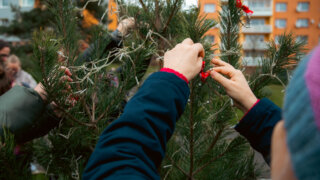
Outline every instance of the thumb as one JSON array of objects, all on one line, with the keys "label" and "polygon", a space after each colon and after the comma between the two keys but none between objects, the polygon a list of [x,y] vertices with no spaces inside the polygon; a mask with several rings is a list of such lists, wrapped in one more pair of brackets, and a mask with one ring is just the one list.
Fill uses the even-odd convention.
[{"label": "thumb", "polygon": [[214,70],[213,69],[210,73],[211,77],[220,84],[224,87],[227,88],[230,86],[231,80],[228,79],[219,73]]}]

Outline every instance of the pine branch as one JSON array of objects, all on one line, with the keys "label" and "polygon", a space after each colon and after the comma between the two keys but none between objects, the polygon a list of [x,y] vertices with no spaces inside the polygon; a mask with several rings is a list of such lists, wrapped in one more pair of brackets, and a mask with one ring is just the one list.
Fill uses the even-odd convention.
[{"label": "pine branch", "polygon": [[189,141],[189,147],[190,155],[189,153],[190,159],[189,175],[189,179],[190,177],[192,180],[193,175],[194,157],[194,133],[193,135],[194,129],[194,121],[193,112],[194,94],[193,88],[194,84],[194,80],[190,85],[191,92],[190,93],[190,106],[189,123],[190,134]]},{"label": "pine branch", "polygon": [[[207,152],[208,154],[214,147],[218,141],[221,135],[224,130],[224,128],[220,128],[216,135],[215,136],[212,142],[211,144],[210,142],[210,145],[207,150],[206,149],[204,156]],[[200,158],[201,159],[204,157]]]},{"label": "pine branch", "polygon": [[146,6],[143,1],[144,0],[139,0],[139,1],[145,12],[146,13],[148,13],[148,10]]},{"label": "pine branch", "polygon": [[210,164],[212,163],[218,159],[224,156],[229,150],[229,148],[227,148],[224,152],[220,154],[216,157],[212,159],[196,170],[192,175],[194,176],[200,172]]},{"label": "pine branch", "polygon": [[178,169],[186,176],[190,179],[191,178],[189,174],[185,171],[178,165],[175,163],[171,157],[168,157],[168,158],[173,166],[174,166]]},{"label": "pine branch", "polygon": [[177,8],[177,7],[179,0],[175,0],[174,6],[168,19],[163,30],[163,33],[165,33],[174,15]]}]

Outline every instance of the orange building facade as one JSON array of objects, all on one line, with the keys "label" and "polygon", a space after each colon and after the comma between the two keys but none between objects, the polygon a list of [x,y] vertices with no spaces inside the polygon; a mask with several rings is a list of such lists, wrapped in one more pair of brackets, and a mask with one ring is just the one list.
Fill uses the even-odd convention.
[{"label": "orange building facade", "polygon": [[[240,42],[243,46],[243,63],[247,66],[258,66],[261,61],[260,57],[264,56],[267,46],[266,42],[272,39],[277,40],[280,34],[292,32],[296,36],[298,40],[306,40],[307,44],[306,48],[310,50],[319,44],[320,38],[320,0],[243,0],[244,4],[248,5],[254,12],[250,19],[250,25],[242,26],[240,37]],[[220,8],[222,4],[227,2],[229,0],[199,0],[200,8],[202,15],[207,15],[207,19],[213,19],[218,20],[218,14],[221,8]],[[219,29],[218,26],[212,29],[207,32],[206,36],[208,40],[212,41],[212,43],[219,43]]]}]

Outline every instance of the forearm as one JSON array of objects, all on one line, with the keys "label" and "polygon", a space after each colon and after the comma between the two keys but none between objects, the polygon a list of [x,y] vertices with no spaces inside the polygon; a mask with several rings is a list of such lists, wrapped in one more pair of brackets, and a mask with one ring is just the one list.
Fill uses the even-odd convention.
[{"label": "forearm", "polygon": [[244,117],[238,124],[235,129],[248,140],[252,147],[263,155],[267,163],[270,163],[271,139],[274,127],[281,119],[281,109],[267,99],[263,99],[255,105]]},{"label": "forearm", "polygon": [[0,97],[0,112],[1,116],[0,120],[1,128],[1,132],[3,127],[8,129],[14,134],[17,141],[23,141],[28,138],[28,137],[32,131],[36,131],[33,129],[34,121],[42,114],[45,109],[45,104],[39,94],[35,91],[31,89],[19,86],[15,86],[9,91]]},{"label": "forearm", "polygon": [[189,89],[186,82],[185,82],[173,74],[162,72],[158,72],[149,77],[138,92],[128,103],[121,117],[112,123],[103,133],[100,138],[95,150],[90,159],[83,177],[85,179],[99,179],[103,177],[115,177],[120,178],[131,177],[143,177],[151,179],[160,179],[157,173],[157,169],[160,165],[165,153],[166,144],[174,130],[176,122],[182,113],[187,102],[189,94]]},{"label": "forearm", "polygon": [[[102,55],[106,53],[108,51],[114,48],[120,48],[122,45],[122,37],[121,33],[117,30],[109,34],[107,34],[103,39],[103,41],[99,40],[92,44],[80,55],[78,59],[78,63],[89,62],[93,60],[93,55],[96,50],[97,52],[97,49],[96,48],[98,43],[102,43],[104,45],[101,50]],[[95,58],[99,58],[101,57],[97,57]]]}]

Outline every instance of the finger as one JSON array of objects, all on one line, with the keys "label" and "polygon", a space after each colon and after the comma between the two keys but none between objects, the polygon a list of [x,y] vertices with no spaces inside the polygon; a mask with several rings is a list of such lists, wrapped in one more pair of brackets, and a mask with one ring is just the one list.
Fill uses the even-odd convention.
[{"label": "finger", "polygon": [[213,70],[210,72],[211,77],[220,84],[224,87],[227,88],[229,88],[231,83],[231,80],[228,79],[219,73]]},{"label": "finger", "polygon": [[73,79],[68,76],[62,76],[61,79],[61,81],[64,81],[73,82]]},{"label": "finger", "polygon": [[231,66],[231,65],[221,60],[217,59],[212,59],[211,62],[212,63],[215,65],[220,66]]},{"label": "finger", "polygon": [[198,57],[200,57],[204,58],[205,54],[205,51],[202,44],[198,43],[194,44],[193,46],[196,51],[198,55]]},{"label": "finger", "polygon": [[202,67],[203,58],[202,57],[198,57],[197,66],[197,73],[199,73],[201,71]]},{"label": "finger", "polygon": [[195,43],[189,38],[188,38],[184,40],[181,44],[193,45]]},{"label": "finger", "polygon": [[72,75],[72,74],[68,68],[66,68],[65,73],[67,76],[71,77]]},{"label": "finger", "polygon": [[64,71],[65,75],[70,76],[72,76],[72,74],[70,70],[66,67],[65,66],[62,66],[61,65],[60,70]]},{"label": "finger", "polygon": [[224,75],[226,75],[230,77],[231,78],[236,74],[236,70],[232,68],[224,66],[220,66],[222,67],[216,67],[212,68],[212,70],[220,73]]}]

